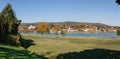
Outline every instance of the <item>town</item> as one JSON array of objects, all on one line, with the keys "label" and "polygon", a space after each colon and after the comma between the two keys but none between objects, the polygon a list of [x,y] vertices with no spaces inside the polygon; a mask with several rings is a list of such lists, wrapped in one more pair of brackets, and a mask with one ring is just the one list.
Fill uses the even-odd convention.
[{"label": "town", "polygon": [[[97,32],[115,32],[120,29],[120,27],[116,26],[111,26],[103,24],[97,23],[86,23],[72,22],[52,22],[47,24],[50,32],[54,32],[54,27],[57,26],[58,30],[56,31],[60,31],[63,30],[67,32],[94,32],[92,33]],[[38,26],[39,23],[22,23],[19,27],[19,32],[36,32],[36,30]]]}]

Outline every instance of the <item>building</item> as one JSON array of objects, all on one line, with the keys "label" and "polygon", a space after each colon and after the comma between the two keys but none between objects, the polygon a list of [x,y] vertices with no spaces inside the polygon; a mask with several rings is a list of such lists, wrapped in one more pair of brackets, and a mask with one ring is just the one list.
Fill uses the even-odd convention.
[{"label": "building", "polygon": [[28,25],[28,30],[31,30],[36,28],[36,26],[30,25],[29,27]]}]

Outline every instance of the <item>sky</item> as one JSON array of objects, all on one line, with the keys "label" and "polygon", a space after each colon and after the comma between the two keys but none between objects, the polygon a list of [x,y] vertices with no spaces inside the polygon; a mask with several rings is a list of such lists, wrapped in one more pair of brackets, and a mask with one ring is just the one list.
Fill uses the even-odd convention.
[{"label": "sky", "polygon": [[21,21],[27,23],[40,22],[62,22],[66,21],[83,22],[99,23],[103,23],[109,25],[116,26],[120,26],[120,5],[116,4],[115,1],[116,0],[0,0],[0,10],[1,12],[3,8],[9,3],[11,4],[14,11],[16,15],[19,20],[23,20]]}]

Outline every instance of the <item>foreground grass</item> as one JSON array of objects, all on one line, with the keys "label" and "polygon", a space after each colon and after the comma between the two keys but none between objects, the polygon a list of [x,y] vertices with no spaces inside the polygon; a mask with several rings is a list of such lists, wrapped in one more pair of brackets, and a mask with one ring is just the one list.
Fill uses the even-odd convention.
[{"label": "foreground grass", "polygon": [[47,59],[35,53],[32,53],[29,51],[24,50],[22,47],[15,47],[3,44],[0,43],[0,59]]},{"label": "foreground grass", "polygon": [[84,50],[93,49],[97,49],[95,48],[100,49],[104,49],[115,50],[120,51],[120,38],[96,38],[88,37],[90,38],[82,37],[57,37],[37,36],[27,35],[23,35],[23,37],[27,39],[31,39],[34,40],[35,45],[32,46],[27,49],[30,51],[35,52],[39,54],[41,54],[52,59],[54,59],[57,55],[71,52],[79,52]]}]

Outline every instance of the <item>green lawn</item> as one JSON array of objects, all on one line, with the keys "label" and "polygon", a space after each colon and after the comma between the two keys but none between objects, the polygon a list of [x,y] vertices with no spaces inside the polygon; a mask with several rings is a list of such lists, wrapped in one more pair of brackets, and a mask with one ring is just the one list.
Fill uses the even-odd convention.
[{"label": "green lawn", "polygon": [[26,39],[29,39],[34,40],[35,45],[30,46],[28,49],[29,51],[37,53],[45,56],[49,58],[53,59],[60,54],[63,54],[71,52],[81,52],[85,50],[94,49],[92,50],[97,49],[103,49],[101,50],[105,49],[109,50],[120,51],[120,38],[100,38],[88,37],[90,38],[84,37],[59,37],[51,36],[53,37],[47,36],[36,36],[28,35],[24,35],[22,36]]}]

